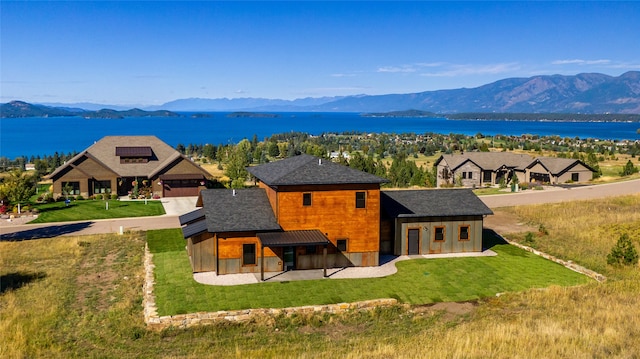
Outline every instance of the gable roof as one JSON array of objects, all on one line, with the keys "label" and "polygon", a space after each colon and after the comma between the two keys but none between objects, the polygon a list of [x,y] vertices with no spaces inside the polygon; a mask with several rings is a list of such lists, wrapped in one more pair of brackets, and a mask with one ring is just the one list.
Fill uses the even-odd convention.
[{"label": "gable roof", "polygon": [[273,162],[249,168],[246,168],[250,173],[261,181],[270,186],[287,185],[314,185],[337,184],[379,184],[389,182],[386,179],[323,159],[304,154]]},{"label": "gable roof", "polygon": [[[63,171],[73,163],[84,156],[92,159],[121,177],[127,177],[144,176],[153,177],[175,161],[181,159],[188,161],[205,176],[211,176],[206,171],[196,164],[190,161],[170,146],[155,136],[106,136],[55,170],[49,177],[53,178],[59,173]],[[120,156],[125,157],[133,156],[147,157],[150,161],[143,163],[121,163]]]},{"label": "gable roof", "polygon": [[591,171],[595,173],[595,170],[580,160],[575,159],[552,157],[538,157],[526,168],[531,168],[539,163],[553,175],[559,175],[569,170],[579,164],[583,165],[585,167]]},{"label": "gable roof", "polygon": [[207,226],[208,232],[232,232],[255,231],[272,231],[281,229],[275,218],[265,190],[260,188],[234,189],[212,189],[202,190],[197,202],[203,205]]},{"label": "gable roof", "polygon": [[397,218],[426,217],[461,216],[489,215],[494,213],[469,189],[438,189],[436,190],[403,190],[381,191],[381,204],[382,208],[390,217]]},{"label": "gable roof", "polygon": [[468,161],[471,161],[483,170],[490,170],[495,171],[504,166],[521,170],[523,170],[530,164],[533,159],[531,156],[524,154],[519,154],[507,152],[468,152],[464,154],[443,154],[435,163],[436,167],[443,159],[451,169],[455,171],[459,167]]}]

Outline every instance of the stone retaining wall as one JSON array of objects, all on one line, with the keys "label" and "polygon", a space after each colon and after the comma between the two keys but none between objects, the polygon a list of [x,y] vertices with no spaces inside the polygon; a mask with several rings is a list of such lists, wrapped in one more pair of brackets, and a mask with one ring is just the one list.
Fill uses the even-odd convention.
[{"label": "stone retaining wall", "polygon": [[158,316],[153,290],[154,286],[154,267],[152,255],[146,246],[144,263],[145,275],[143,290],[144,295],[143,302],[145,323],[149,329],[160,330],[170,327],[184,328],[201,325],[209,325],[225,321],[234,322],[246,322],[260,318],[284,315],[322,313],[338,313],[356,310],[370,310],[382,306],[391,306],[397,304],[397,299],[380,299],[350,303],[344,303],[272,309],[250,309],[230,311],[203,312],[165,316]]},{"label": "stone retaining wall", "polygon": [[606,281],[606,277],[601,274],[579,265],[571,261],[566,261],[558,258],[549,254],[542,252],[530,247],[509,240],[503,237],[502,238],[508,243],[515,246],[557,263],[562,265],[567,268],[579,273],[583,274],[600,282]]}]

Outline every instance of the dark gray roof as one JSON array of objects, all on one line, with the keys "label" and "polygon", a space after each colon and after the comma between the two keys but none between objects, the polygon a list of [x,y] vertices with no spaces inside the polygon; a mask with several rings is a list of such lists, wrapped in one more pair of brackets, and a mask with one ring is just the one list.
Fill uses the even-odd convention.
[{"label": "dark gray roof", "polygon": [[273,162],[254,167],[246,168],[250,173],[261,181],[270,186],[287,185],[314,185],[337,184],[379,184],[389,182],[386,179],[323,159],[304,154]]},{"label": "dark gray roof", "polygon": [[197,220],[200,220],[205,218],[205,213],[203,208],[199,208],[195,210],[179,216],[179,221],[182,226],[189,223],[193,222]]},{"label": "dark gray roof", "polygon": [[455,216],[484,215],[494,214],[470,189],[438,189],[436,190],[407,190],[381,191],[381,201],[382,209],[391,217],[432,217]]},{"label": "dark gray roof", "polygon": [[593,172],[596,171],[585,163],[577,159],[562,158],[552,157],[538,157],[526,168],[530,168],[539,163],[549,171],[553,175],[559,175],[569,170],[579,164],[583,165],[585,167]]},{"label": "dark gray roof", "polygon": [[183,237],[184,238],[188,238],[201,233],[207,232],[207,224],[205,219],[204,218],[197,221],[193,222],[190,223],[185,226],[182,227]]},{"label": "dark gray roof", "polygon": [[272,231],[281,229],[276,220],[264,189],[256,188],[250,188],[246,189],[210,189],[201,191],[200,193],[206,218],[208,232],[229,232],[252,231]]},{"label": "dark gray roof", "polygon": [[479,167],[484,170],[490,170],[495,171],[504,166],[521,170],[524,170],[525,167],[530,164],[533,159],[531,156],[524,154],[519,154],[508,152],[468,152],[464,154],[444,154],[436,161],[435,165],[438,165],[443,159],[453,171],[468,161],[475,163]]},{"label": "dark gray roof", "polygon": [[293,230],[295,231],[261,233],[257,235],[262,245],[268,247],[278,247],[302,245],[325,245],[330,243],[326,236],[319,230]]}]

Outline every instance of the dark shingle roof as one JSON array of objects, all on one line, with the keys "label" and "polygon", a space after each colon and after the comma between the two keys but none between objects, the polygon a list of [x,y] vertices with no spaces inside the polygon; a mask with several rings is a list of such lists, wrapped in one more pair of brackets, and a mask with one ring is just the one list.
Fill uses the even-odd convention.
[{"label": "dark shingle roof", "polygon": [[471,161],[484,170],[490,170],[495,171],[503,166],[523,170],[526,166],[530,164],[533,159],[531,156],[524,154],[519,154],[508,152],[468,152],[464,154],[444,154],[436,161],[435,165],[438,165],[444,159],[451,169],[454,170],[469,160]]},{"label": "dark shingle roof", "polygon": [[538,157],[526,168],[530,168],[539,163],[543,166],[553,175],[558,175],[565,172],[578,164],[580,164],[584,166],[591,171],[595,172],[596,171],[583,162],[579,160],[575,159],[564,158],[550,157]]},{"label": "dark shingle roof", "polygon": [[381,191],[381,201],[382,209],[391,217],[431,217],[454,216],[485,215],[494,214],[470,189],[439,189],[437,190],[409,190]]},{"label": "dark shingle roof", "polygon": [[205,219],[204,218],[200,220],[195,222],[190,223],[182,228],[183,236],[183,238],[188,238],[201,233],[207,232],[207,224]]},{"label": "dark shingle roof", "polygon": [[386,179],[323,159],[308,155],[300,155],[278,161],[269,163],[254,167],[246,168],[250,173],[261,181],[270,186],[287,185],[313,185],[336,184],[379,184],[388,182]]},{"label": "dark shingle roof", "polygon": [[199,208],[195,210],[179,216],[179,219],[180,225],[184,225],[193,222],[197,220],[201,220],[205,218],[205,213],[203,208]]},{"label": "dark shingle roof", "polygon": [[207,223],[207,231],[212,232],[268,231],[281,229],[276,220],[264,189],[255,188],[233,190],[229,189],[212,189],[204,190],[200,192]]}]

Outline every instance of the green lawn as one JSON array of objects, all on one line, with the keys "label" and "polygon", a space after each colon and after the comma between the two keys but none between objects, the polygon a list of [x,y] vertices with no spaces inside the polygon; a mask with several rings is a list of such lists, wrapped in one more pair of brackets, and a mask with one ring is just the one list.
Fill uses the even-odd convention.
[{"label": "green lawn", "polygon": [[363,279],[330,279],[288,282],[272,282],[235,286],[213,286],[200,284],[194,281],[180,229],[147,231],[148,245],[154,257],[156,285],[155,292],[159,316],[204,311],[230,310],[252,308],[273,308],[357,301],[380,298],[396,298],[401,302],[415,305],[446,301],[464,301],[493,296],[497,293],[547,287],[553,285],[569,286],[587,283],[590,279],[557,264],[499,241],[490,235],[485,234],[486,243],[499,255],[494,257],[455,258],[445,259],[420,259],[397,262],[398,272],[390,277]]},{"label": "green lawn", "polygon": [[[38,218],[28,223],[39,223],[60,222],[82,220],[104,219],[161,215],[165,213],[162,205],[159,200],[148,200],[146,205],[144,201],[92,200],[77,200],[71,202],[68,206],[63,202],[58,202],[33,205],[39,212]],[[106,208],[108,201],[108,211]]]}]

